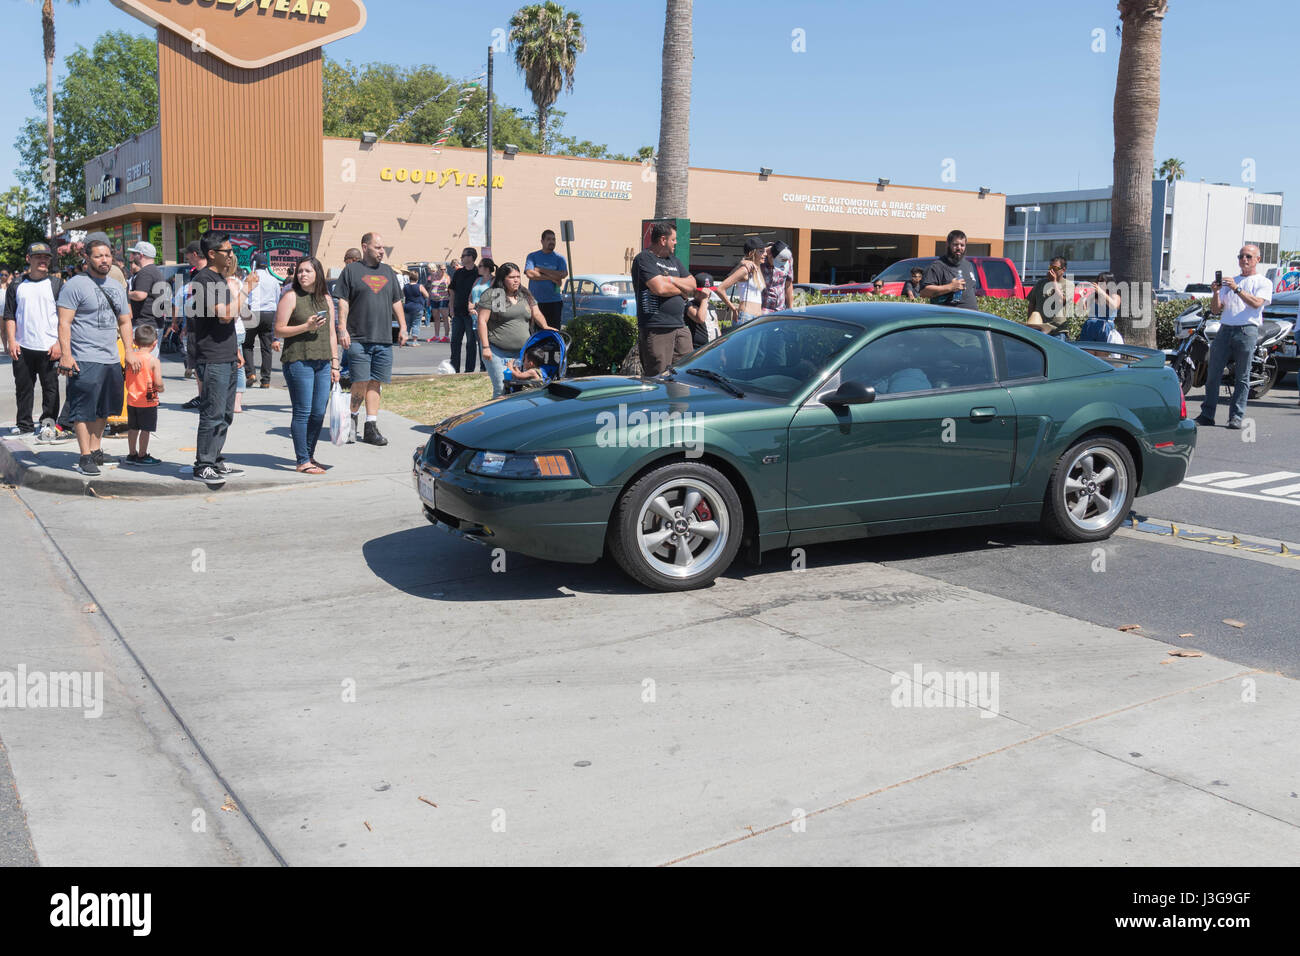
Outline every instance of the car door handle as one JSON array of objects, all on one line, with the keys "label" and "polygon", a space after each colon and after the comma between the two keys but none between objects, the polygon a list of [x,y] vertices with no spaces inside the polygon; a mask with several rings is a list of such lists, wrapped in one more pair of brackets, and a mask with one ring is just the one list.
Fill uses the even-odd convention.
[{"label": "car door handle", "polygon": [[970,418],[972,421],[989,419],[996,417],[997,411],[996,407],[987,406],[974,408],[970,409]]}]

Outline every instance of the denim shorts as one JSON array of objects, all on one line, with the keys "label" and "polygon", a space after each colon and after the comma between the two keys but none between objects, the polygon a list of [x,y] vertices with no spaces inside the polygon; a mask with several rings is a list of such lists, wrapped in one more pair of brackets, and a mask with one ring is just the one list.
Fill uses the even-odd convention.
[{"label": "denim shorts", "polygon": [[391,381],[393,346],[386,343],[363,343],[353,340],[347,350],[351,381],[356,382],[373,381],[386,384]]},{"label": "denim shorts", "polygon": [[124,396],[124,378],[122,366],[115,364],[83,362],[78,362],[79,372],[68,380],[66,391],[67,419],[72,422],[91,422],[109,418],[121,414]]}]

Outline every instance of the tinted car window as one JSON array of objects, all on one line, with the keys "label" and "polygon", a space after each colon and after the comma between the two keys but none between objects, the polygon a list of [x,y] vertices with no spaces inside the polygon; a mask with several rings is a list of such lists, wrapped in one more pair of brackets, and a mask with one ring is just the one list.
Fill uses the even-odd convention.
[{"label": "tinted car window", "polygon": [[1015,281],[1010,267],[1003,261],[999,259],[985,259],[980,263],[984,272],[988,288],[999,290],[1013,290],[1015,286]]},{"label": "tinted car window", "polygon": [[799,318],[782,318],[753,321],[715,340],[677,365],[685,382],[702,383],[704,379],[686,374],[689,369],[709,370],[723,375],[747,392],[788,400],[819,376],[846,349],[859,339],[862,333],[860,328],[826,320]]},{"label": "tinted car window", "polygon": [[924,257],[904,260],[894,263],[874,278],[887,282],[905,281],[909,278],[911,268],[919,266],[923,271],[930,262],[934,261],[934,257]]},{"label": "tinted car window", "polygon": [[1044,377],[1046,373],[1046,362],[1044,353],[1037,348],[1017,338],[999,333],[994,333],[994,340],[1000,352],[1000,360],[1003,371],[1002,378],[1008,381],[1012,380]]},{"label": "tinted car window", "polygon": [[840,371],[840,382],[855,381],[874,387],[878,396],[893,395],[903,393],[994,384],[993,364],[985,335],[979,331],[955,328],[927,327],[896,332],[870,343],[848,360]]}]

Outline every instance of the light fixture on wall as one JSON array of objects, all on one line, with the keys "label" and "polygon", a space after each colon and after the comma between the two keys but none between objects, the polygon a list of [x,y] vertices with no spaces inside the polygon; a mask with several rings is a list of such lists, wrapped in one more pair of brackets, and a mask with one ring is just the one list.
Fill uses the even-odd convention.
[{"label": "light fixture on wall", "polygon": [[507,158],[513,158],[519,153],[520,149],[517,145],[508,143],[503,147],[503,155]]},{"label": "light fixture on wall", "polygon": [[767,167],[760,167],[759,172],[759,176],[762,180],[772,175],[772,169]]},{"label": "light fixture on wall", "polygon": [[984,199],[991,191],[990,187],[979,187],[979,198]]},{"label": "light fixture on wall", "polygon": [[877,183],[877,189],[882,190],[890,184],[891,180],[887,178],[878,178]]},{"label": "light fixture on wall", "polygon": [[378,140],[378,134],[368,131],[361,133],[360,142],[364,145],[374,145]]}]

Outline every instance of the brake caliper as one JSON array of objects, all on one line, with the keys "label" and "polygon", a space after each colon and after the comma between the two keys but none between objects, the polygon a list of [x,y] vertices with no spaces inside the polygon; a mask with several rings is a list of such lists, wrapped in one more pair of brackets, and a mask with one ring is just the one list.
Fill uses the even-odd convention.
[{"label": "brake caliper", "polygon": [[693,512],[693,514],[699,522],[707,522],[712,520],[712,515],[706,503],[701,501]]}]

